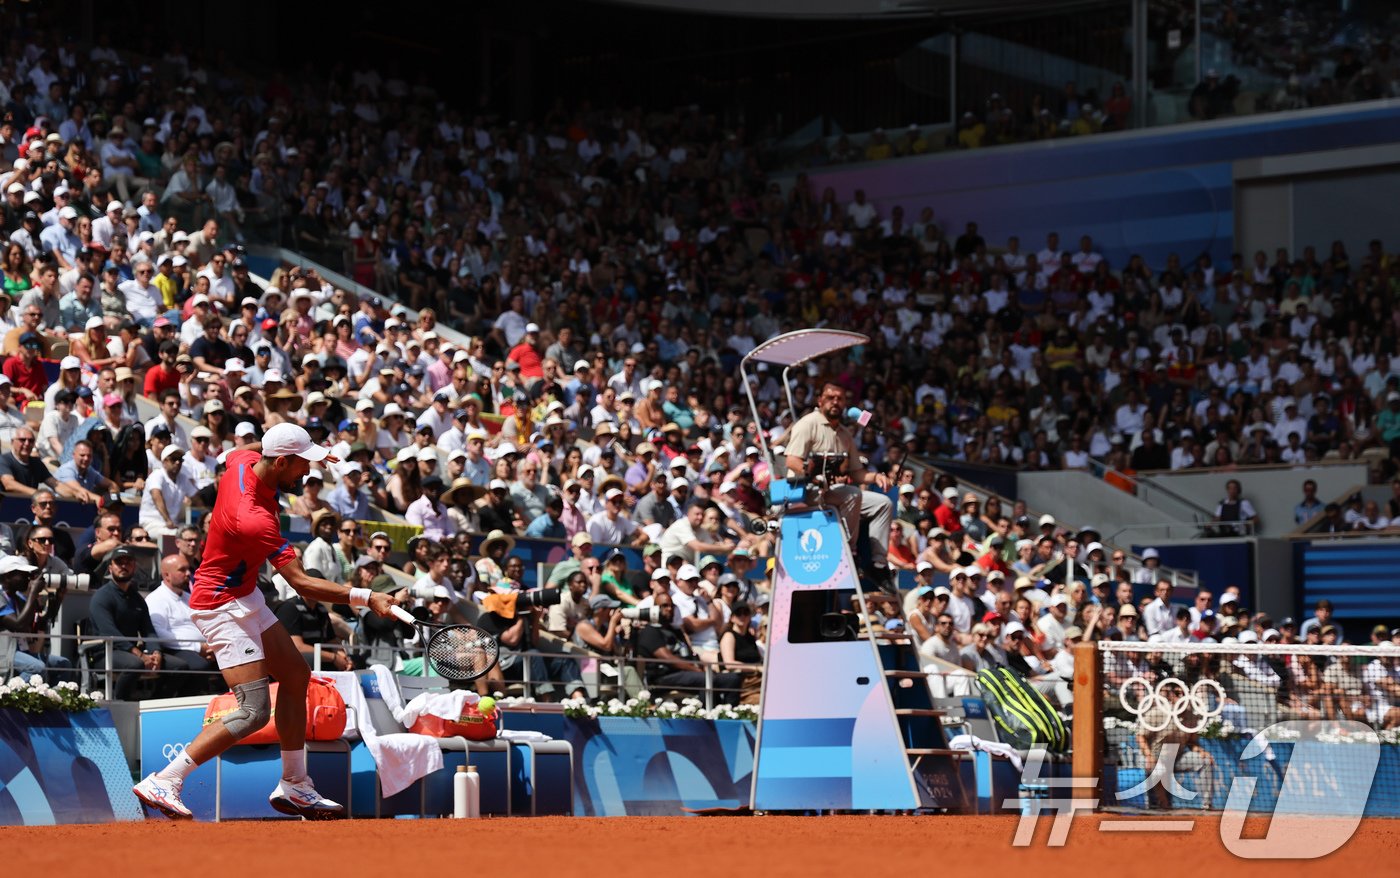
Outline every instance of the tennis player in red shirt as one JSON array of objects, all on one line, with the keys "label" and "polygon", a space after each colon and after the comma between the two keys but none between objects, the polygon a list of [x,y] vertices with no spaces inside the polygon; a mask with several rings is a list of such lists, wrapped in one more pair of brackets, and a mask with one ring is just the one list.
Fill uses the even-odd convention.
[{"label": "tennis player in red shirt", "polygon": [[305,736],[306,691],[310,674],[307,664],[257,588],[258,572],[266,562],[308,601],[347,603],[356,608],[367,607],[380,616],[390,616],[393,598],[364,588],[353,588],[309,576],[280,529],[277,491],[299,491],[311,463],[328,458],[328,449],[313,443],[306,429],[286,422],[269,428],[262,441],[229,453],[208,530],[206,547],[191,590],[192,620],[215,652],[217,662],[240,707],[208,726],[163,769],[146,777],[132,789],[142,802],[178,820],[193,817],[180,798],[183,781],[195,768],[267,724],[272,715],[268,676],[279,681],[275,718],[282,749],[283,777],[268,799],[276,811],[312,820],[345,817],[343,806],[319,795],[306,773]]}]

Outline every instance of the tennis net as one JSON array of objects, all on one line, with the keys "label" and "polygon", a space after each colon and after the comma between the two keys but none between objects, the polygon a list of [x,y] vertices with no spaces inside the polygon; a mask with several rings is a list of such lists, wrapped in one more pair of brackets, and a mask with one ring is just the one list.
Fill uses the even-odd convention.
[{"label": "tennis net", "polygon": [[1105,789],[1104,806],[1132,809],[1211,809],[1234,808],[1235,778],[1254,779],[1244,799],[1251,811],[1274,814],[1276,809],[1325,814],[1346,813],[1359,796],[1369,814],[1400,815],[1400,648],[1214,643],[1104,642],[1100,642]]}]

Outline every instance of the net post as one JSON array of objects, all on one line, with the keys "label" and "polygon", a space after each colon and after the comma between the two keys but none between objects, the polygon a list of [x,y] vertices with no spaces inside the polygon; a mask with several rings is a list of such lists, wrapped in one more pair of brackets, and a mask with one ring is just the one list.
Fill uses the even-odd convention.
[{"label": "net post", "polygon": [[1075,787],[1072,795],[1077,798],[1097,798],[1102,780],[1104,743],[1103,718],[1103,667],[1101,654],[1094,642],[1080,642],[1073,645],[1074,666],[1072,760],[1072,774],[1074,778],[1091,778],[1094,782],[1092,786]]}]

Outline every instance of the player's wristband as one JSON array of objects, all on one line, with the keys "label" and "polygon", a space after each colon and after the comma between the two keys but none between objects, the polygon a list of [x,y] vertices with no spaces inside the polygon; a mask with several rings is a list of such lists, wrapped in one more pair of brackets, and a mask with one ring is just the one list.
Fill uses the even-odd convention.
[{"label": "player's wristband", "polygon": [[367,608],[372,594],[372,590],[368,588],[351,587],[349,595],[349,603],[352,608]]}]

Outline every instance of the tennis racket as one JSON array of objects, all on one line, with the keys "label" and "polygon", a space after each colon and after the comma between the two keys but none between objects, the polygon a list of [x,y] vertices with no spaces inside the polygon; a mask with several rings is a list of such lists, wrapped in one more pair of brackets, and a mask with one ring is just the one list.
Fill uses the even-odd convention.
[{"label": "tennis racket", "polygon": [[497,664],[499,657],[499,640],[485,630],[469,624],[457,624],[441,625],[420,620],[402,606],[394,605],[391,611],[399,620],[418,629],[420,640],[427,643],[426,653],[427,667],[433,669],[444,678],[461,681],[475,680],[485,675]]}]

